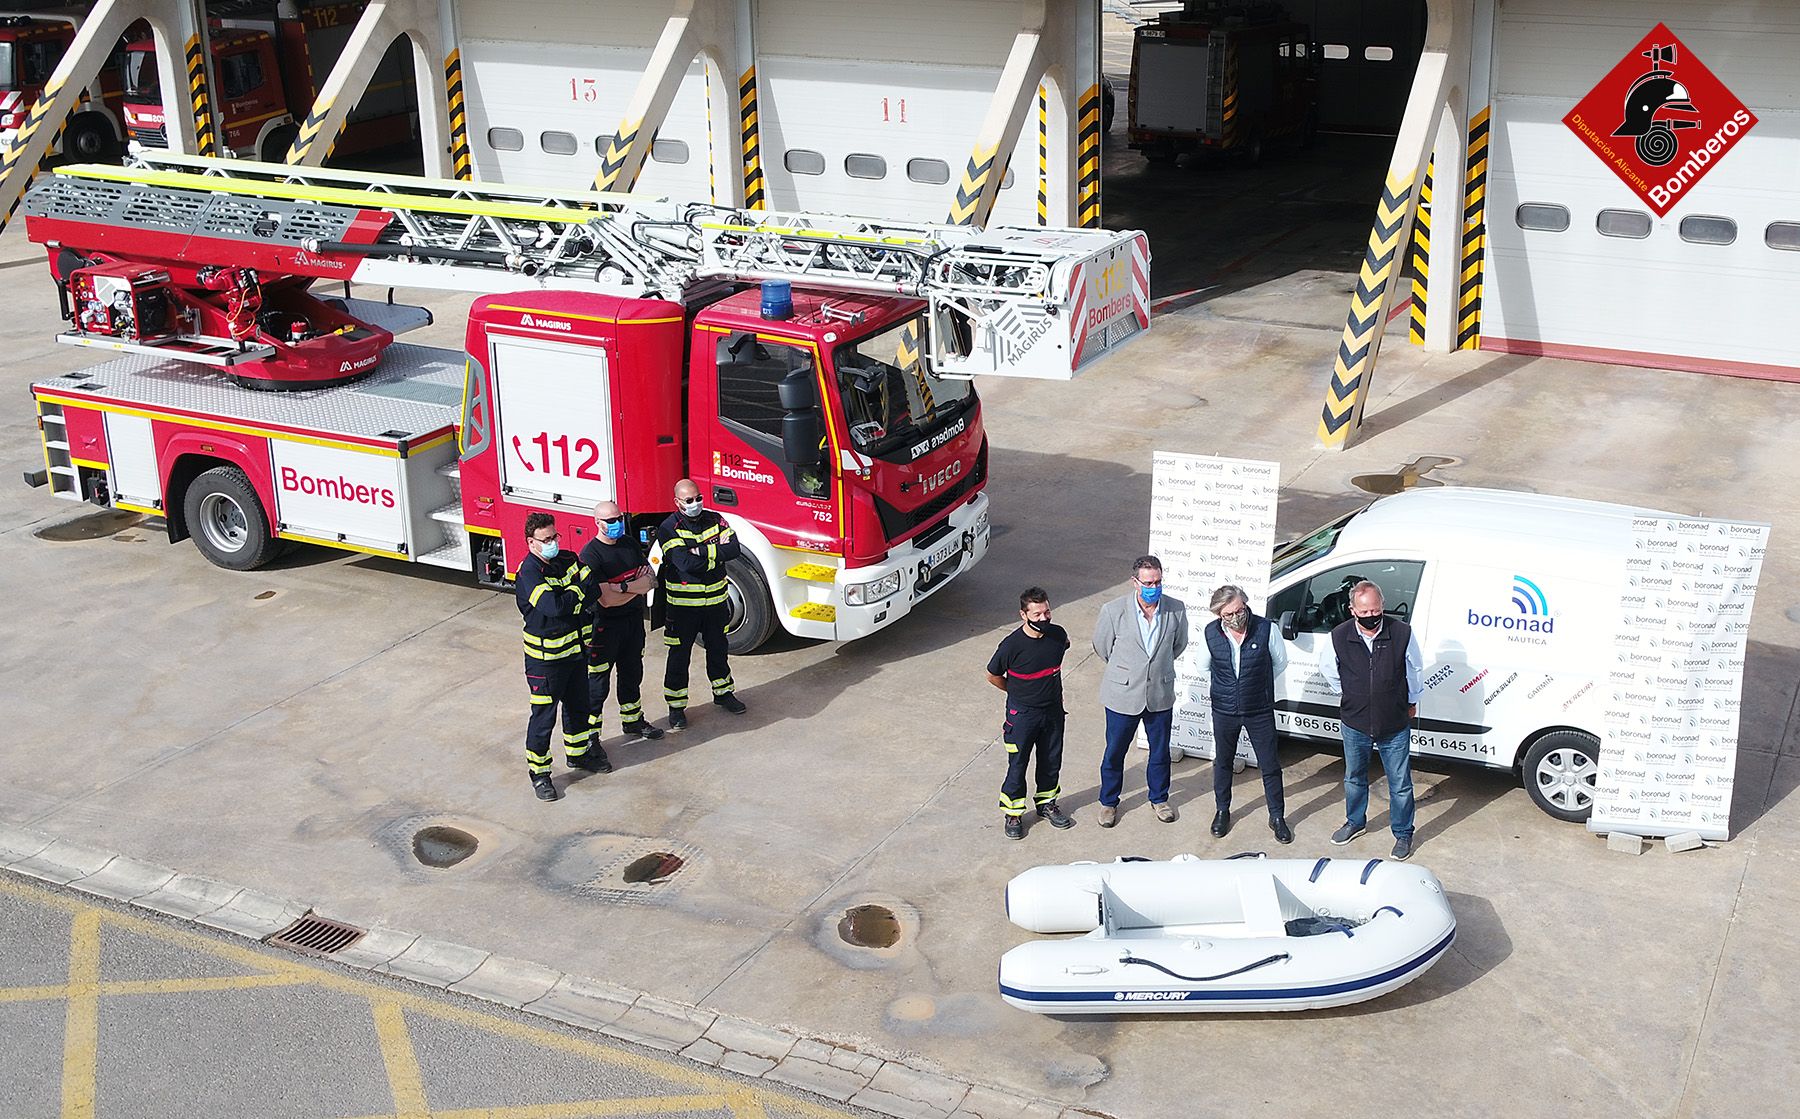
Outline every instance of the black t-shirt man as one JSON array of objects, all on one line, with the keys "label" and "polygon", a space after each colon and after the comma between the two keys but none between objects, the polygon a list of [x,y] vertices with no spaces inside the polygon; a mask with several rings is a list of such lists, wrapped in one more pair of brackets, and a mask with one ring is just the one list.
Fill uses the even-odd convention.
[{"label": "black t-shirt man", "polygon": [[1030,637],[1021,629],[1012,630],[1000,643],[986,667],[989,675],[1004,677],[1008,707],[1030,707],[1062,709],[1061,665],[1070,642],[1066,631],[1059,625],[1048,623],[1040,637]]},{"label": "black t-shirt man", "polygon": [[[641,544],[628,533],[615,543],[598,537],[586,543],[580,554],[580,564],[589,571],[588,577],[597,588],[588,596],[597,617],[622,619],[640,615],[644,608],[644,596],[638,593],[621,604],[608,606],[602,600],[622,594],[621,585],[639,575],[648,573],[647,558]],[[598,590],[608,588],[617,593],[602,595]]]}]

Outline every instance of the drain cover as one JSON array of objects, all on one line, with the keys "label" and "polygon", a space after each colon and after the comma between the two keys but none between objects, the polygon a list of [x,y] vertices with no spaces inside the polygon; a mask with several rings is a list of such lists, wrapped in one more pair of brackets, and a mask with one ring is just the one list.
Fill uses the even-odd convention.
[{"label": "drain cover", "polygon": [[637,858],[627,865],[622,873],[623,880],[627,883],[645,883],[654,884],[667,879],[676,873],[683,867],[685,860],[680,856],[667,852],[658,851]]},{"label": "drain cover", "polygon": [[328,956],[353,944],[364,935],[365,931],[344,923],[321,917],[309,912],[288,927],[266,938],[264,943],[285,948],[310,956],[321,957]]}]

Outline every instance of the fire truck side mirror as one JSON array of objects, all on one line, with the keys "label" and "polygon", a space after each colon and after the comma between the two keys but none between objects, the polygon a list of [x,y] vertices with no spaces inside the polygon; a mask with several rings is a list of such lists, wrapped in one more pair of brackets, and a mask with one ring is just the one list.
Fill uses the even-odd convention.
[{"label": "fire truck side mirror", "polygon": [[813,411],[817,406],[818,398],[810,367],[790,372],[778,383],[779,402],[784,411],[788,413]]},{"label": "fire truck side mirror", "polygon": [[803,412],[790,412],[784,415],[782,422],[783,457],[792,465],[799,467],[816,467],[822,459],[820,447],[823,436],[823,430],[816,409]]}]

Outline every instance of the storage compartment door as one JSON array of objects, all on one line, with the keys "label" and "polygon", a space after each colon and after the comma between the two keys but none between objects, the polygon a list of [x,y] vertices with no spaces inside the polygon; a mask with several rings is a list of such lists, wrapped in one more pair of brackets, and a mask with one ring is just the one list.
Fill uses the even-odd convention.
[{"label": "storage compartment door", "polygon": [[149,418],[108,412],[104,415],[108,458],[111,469],[111,482],[114,502],[145,508],[161,508],[162,495],[151,424]]}]

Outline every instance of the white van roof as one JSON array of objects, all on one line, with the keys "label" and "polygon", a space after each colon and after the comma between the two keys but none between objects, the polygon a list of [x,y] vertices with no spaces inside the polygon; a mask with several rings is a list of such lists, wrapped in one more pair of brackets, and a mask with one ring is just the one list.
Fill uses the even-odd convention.
[{"label": "white van roof", "polygon": [[1672,514],[1602,502],[1512,491],[1444,486],[1410,490],[1378,500],[1346,524],[1333,551],[1404,548],[1425,551],[1449,548],[1479,554],[1506,540],[1565,549],[1615,547],[1624,537],[1633,516],[1668,516]]}]

